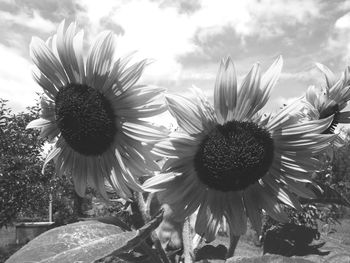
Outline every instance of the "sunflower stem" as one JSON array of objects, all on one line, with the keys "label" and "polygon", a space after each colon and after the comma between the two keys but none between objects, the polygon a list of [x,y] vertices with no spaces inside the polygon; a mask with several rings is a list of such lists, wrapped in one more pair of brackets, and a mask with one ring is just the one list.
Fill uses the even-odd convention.
[{"label": "sunflower stem", "polygon": [[233,257],[235,250],[237,246],[238,242],[240,238],[240,236],[235,235],[231,234],[230,237],[230,245],[226,255],[226,259],[227,258]]},{"label": "sunflower stem", "polygon": [[145,212],[147,215],[151,215],[151,205],[152,201],[155,196],[155,194],[153,193],[149,193],[147,199],[146,197],[145,206]]},{"label": "sunflower stem", "polygon": [[184,263],[190,263],[194,262],[192,255],[193,255],[192,246],[192,238],[190,222],[190,217],[187,217],[185,220],[183,227],[183,234],[182,232],[183,238],[183,249]]},{"label": "sunflower stem", "polygon": [[[147,197],[146,203],[142,193],[138,192],[137,195],[137,202],[139,211],[142,216],[144,222],[146,223],[151,220],[150,207],[151,199],[153,198],[153,194]],[[161,262],[166,263],[170,263],[170,262],[165,252],[162,247],[159,239],[155,231],[153,231],[151,235],[151,239],[153,242],[158,254],[157,256],[161,258]]]},{"label": "sunflower stem", "polygon": [[148,210],[142,193],[141,192],[137,192],[137,202],[139,210],[145,223],[146,223],[151,220],[151,215],[150,215]]},{"label": "sunflower stem", "polygon": [[162,259],[163,263],[171,263],[165,252],[162,247],[159,239],[156,233],[154,232],[153,231],[151,238],[152,236],[152,239],[154,243],[154,245],[157,250],[159,254],[161,259]]}]

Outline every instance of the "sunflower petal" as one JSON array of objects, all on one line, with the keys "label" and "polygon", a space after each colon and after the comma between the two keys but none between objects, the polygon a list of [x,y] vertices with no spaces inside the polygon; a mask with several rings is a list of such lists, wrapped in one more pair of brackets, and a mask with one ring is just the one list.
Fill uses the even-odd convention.
[{"label": "sunflower petal", "polygon": [[112,63],[114,57],[115,43],[115,35],[111,32],[107,31],[99,34],[96,39],[90,50],[87,58],[86,67],[86,72],[87,84],[97,89],[101,91],[107,79]]},{"label": "sunflower petal", "polygon": [[298,135],[298,137],[303,135],[306,134],[320,134],[326,130],[330,125],[334,119],[333,115],[326,118],[321,119],[317,120],[307,121],[300,123],[292,124],[279,129],[280,130],[275,130],[273,136],[275,138],[279,138],[283,137],[287,140],[291,138],[294,135]]},{"label": "sunflower petal", "polygon": [[76,58],[75,51],[73,45],[73,40],[75,35],[76,25],[75,23],[71,23],[65,33],[64,29],[65,25],[64,20],[59,26],[57,32],[57,40],[56,44],[57,46],[57,50],[60,60],[71,83],[78,83],[80,80],[79,74],[80,75],[78,63]]},{"label": "sunflower petal", "polygon": [[43,128],[50,125],[54,124],[52,120],[45,119],[41,118],[34,120],[29,123],[26,127],[26,129],[37,128]]},{"label": "sunflower petal", "polygon": [[62,150],[62,148],[61,147],[57,147],[57,144],[49,153],[45,159],[45,161],[43,165],[42,172],[43,174],[44,172],[44,171],[48,163],[55,158],[61,154]]},{"label": "sunflower petal", "polygon": [[305,183],[301,183],[293,180],[289,178],[286,177],[282,179],[285,183],[287,187],[290,191],[303,198],[312,199],[316,198],[316,197],[315,193],[311,190],[307,188],[306,189]]},{"label": "sunflower petal", "polygon": [[195,226],[195,230],[197,234],[205,238],[207,242],[210,242],[214,240],[217,232],[219,224],[219,220],[214,218],[212,215],[211,211],[209,210],[207,198],[205,201],[200,207],[197,217]]},{"label": "sunflower petal", "polygon": [[166,157],[171,158],[178,158],[179,156],[184,157],[194,156],[193,149],[196,149],[200,142],[198,138],[191,136],[183,134],[184,135],[178,135],[175,133],[173,133],[168,140],[163,140],[155,144],[153,149],[152,150],[153,153],[157,155]]},{"label": "sunflower petal", "polygon": [[80,196],[84,198],[87,186],[87,178],[86,163],[85,158],[81,158],[80,154],[74,153],[73,156],[73,180],[76,193]]},{"label": "sunflower petal", "polygon": [[257,183],[254,187],[257,195],[257,199],[256,199],[258,203],[260,208],[264,209],[271,217],[277,221],[282,222],[288,222],[288,217],[287,215],[279,204],[277,199],[275,196],[268,192],[261,186],[257,186]]},{"label": "sunflower petal", "polygon": [[345,111],[347,112],[340,112],[338,118],[338,122],[341,123],[350,123],[350,111]]},{"label": "sunflower petal", "polygon": [[190,100],[180,96],[171,95],[167,95],[166,100],[168,104],[170,113],[172,114],[177,121],[178,125],[188,133],[191,134],[195,134],[200,133],[203,129],[202,120],[200,114],[196,105]]},{"label": "sunflower petal", "polygon": [[[220,123],[224,123],[224,122],[232,120],[236,105],[237,95],[237,81],[235,69],[234,64],[229,56],[226,60],[222,60],[219,69],[216,80],[214,91],[214,105],[215,111]],[[229,119],[226,118],[229,117]]]},{"label": "sunflower petal", "polygon": [[144,70],[148,63],[148,60],[143,60],[139,62],[138,62],[127,68],[123,71],[120,74],[119,80],[120,82],[121,87],[120,88],[122,92],[123,92],[127,90],[135,84],[140,78]]},{"label": "sunflower petal", "polygon": [[238,96],[236,110],[234,115],[234,119],[239,121],[251,118],[256,112],[252,110],[255,109],[257,105],[257,97],[261,96],[261,92],[259,88],[261,80],[260,64],[256,63],[245,78],[238,92]]},{"label": "sunflower petal", "polygon": [[262,227],[262,216],[261,209],[258,205],[258,201],[256,199],[256,193],[251,189],[253,188],[249,187],[243,192],[243,200],[246,211],[246,212],[253,227],[256,232],[260,235]]},{"label": "sunflower petal", "polygon": [[32,73],[33,77],[36,81],[43,89],[47,95],[50,99],[54,100],[56,95],[57,95],[58,90],[55,86],[45,75],[38,72],[33,71]]},{"label": "sunflower petal", "polygon": [[164,139],[167,134],[167,130],[164,128],[153,125],[150,124],[144,121],[136,121],[136,120],[133,122],[124,122],[122,125],[123,133],[127,136],[137,141],[148,143],[157,142],[163,139]]},{"label": "sunflower petal", "polygon": [[268,187],[280,201],[300,211],[301,210],[301,206],[298,200],[286,190],[280,185],[268,174],[261,178],[265,185],[265,187]]},{"label": "sunflower petal", "polygon": [[171,181],[175,179],[176,177],[174,173],[162,173],[158,175],[156,175],[154,176],[144,182],[142,186],[146,191],[153,192],[162,190],[166,190],[166,184]]},{"label": "sunflower petal", "polygon": [[57,87],[60,87],[68,83],[68,79],[61,63],[58,59],[45,43],[39,38],[33,37],[30,46],[30,55],[33,61],[41,72]]},{"label": "sunflower petal", "polygon": [[198,107],[198,111],[202,119],[202,122],[203,128],[207,129],[211,129],[213,126],[217,124],[217,121],[215,111],[205,95],[202,90],[194,86],[193,85],[191,90],[194,94],[198,102],[197,107]]},{"label": "sunflower petal", "polygon": [[324,65],[319,63],[315,63],[317,67],[325,76],[328,88],[331,88],[336,82],[336,78],[334,74],[329,68]]},{"label": "sunflower petal", "polygon": [[260,110],[267,102],[269,98],[272,89],[276,84],[278,80],[282,70],[283,65],[283,61],[282,56],[278,56],[278,57],[265,73],[263,74],[261,82],[262,97],[259,99],[259,103],[256,109],[256,111]]},{"label": "sunflower petal", "polygon": [[[79,79],[78,82],[81,83],[85,84],[86,83],[85,74],[85,68],[83,56],[83,44],[84,32],[85,31],[81,30],[74,36],[73,41],[73,45],[74,51],[76,58],[79,70]],[[77,78],[78,76],[76,76],[76,80]]]},{"label": "sunflower petal", "polygon": [[240,236],[245,234],[247,229],[247,219],[243,204],[242,196],[239,194],[235,192],[231,192],[230,195],[226,195],[226,203],[226,217],[230,227],[230,233],[236,236]]}]

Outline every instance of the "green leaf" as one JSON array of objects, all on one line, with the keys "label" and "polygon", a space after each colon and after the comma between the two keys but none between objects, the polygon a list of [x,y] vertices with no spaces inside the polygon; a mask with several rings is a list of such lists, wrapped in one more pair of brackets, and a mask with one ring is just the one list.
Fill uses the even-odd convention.
[{"label": "green leaf", "polygon": [[82,263],[93,262],[111,254],[116,255],[129,251],[135,247],[146,238],[147,238],[153,229],[160,223],[161,217],[157,217],[138,231],[131,231],[125,232],[119,227],[111,224],[107,224],[96,221],[84,221],[56,228],[48,231],[31,241],[7,260],[6,263],[52,263],[77,262]]},{"label": "green leaf", "polygon": [[131,228],[124,222],[117,217],[115,216],[106,216],[104,217],[97,217],[89,219],[89,220],[93,220],[101,222],[101,223],[110,224],[117,226],[126,231],[131,231]]},{"label": "green leaf", "polygon": [[160,223],[163,217],[163,210],[149,222],[137,231],[126,231],[115,225],[115,221],[109,219],[109,224],[96,221],[85,221],[71,224],[53,229],[46,232],[31,241],[7,260],[6,263],[66,263],[76,262],[83,263],[93,262],[112,254],[115,256],[123,253],[128,252],[143,242]]}]

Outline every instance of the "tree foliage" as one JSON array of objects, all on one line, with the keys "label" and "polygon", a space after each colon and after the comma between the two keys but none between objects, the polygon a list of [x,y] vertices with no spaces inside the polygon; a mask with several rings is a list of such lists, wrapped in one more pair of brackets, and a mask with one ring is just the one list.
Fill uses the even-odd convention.
[{"label": "tree foliage", "polygon": [[6,100],[0,99],[0,117],[1,115],[0,145],[0,227],[10,224],[19,217],[33,217],[37,220],[48,220],[48,214],[49,196],[52,192],[54,201],[54,207],[60,208],[65,207],[62,203],[69,195],[73,190],[71,182],[65,178],[54,178],[54,168],[50,166],[46,169],[44,174],[42,174],[42,167],[44,159],[42,152],[44,141],[39,138],[39,131],[31,129],[26,130],[27,124],[32,120],[38,118],[39,113],[39,109],[38,105],[26,108],[26,111],[14,114],[6,105]]}]

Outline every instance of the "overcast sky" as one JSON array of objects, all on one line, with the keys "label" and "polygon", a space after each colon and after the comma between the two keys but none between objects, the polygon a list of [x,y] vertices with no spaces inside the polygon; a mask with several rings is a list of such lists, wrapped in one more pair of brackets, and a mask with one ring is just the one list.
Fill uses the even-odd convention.
[{"label": "overcast sky", "polygon": [[232,0],[223,1],[217,0],[123,0],[74,0],[0,0],[0,97],[9,100],[9,105],[16,111],[22,110],[29,105],[33,105],[40,88],[32,79],[31,74],[32,63],[29,57],[29,44],[32,36],[37,36],[45,40],[56,31],[58,25],[64,18],[68,22],[77,21],[78,26],[85,30],[86,44],[99,32],[106,29],[112,30],[118,35],[117,46],[118,53],[125,54],[136,49],[140,58],[151,58],[156,61],[146,69],[142,82],[166,87],[169,92],[186,94],[192,84],[205,91],[208,97],[212,100],[214,82],[220,59],[230,54],[235,63],[238,74],[241,78],[248,72],[253,63],[259,61],[264,71],[278,55],[282,55],[284,59],[283,73],[272,94],[266,110],[273,111],[292,98],[301,96],[309,85],[323,83],[323,77],[314,66],[315,62],[323,63],[329,67],[338,75],[342,72],[346,65],[350,65],[350,1],[304,0],[300,1],[278,0],[248,0],[244,1]]}]

